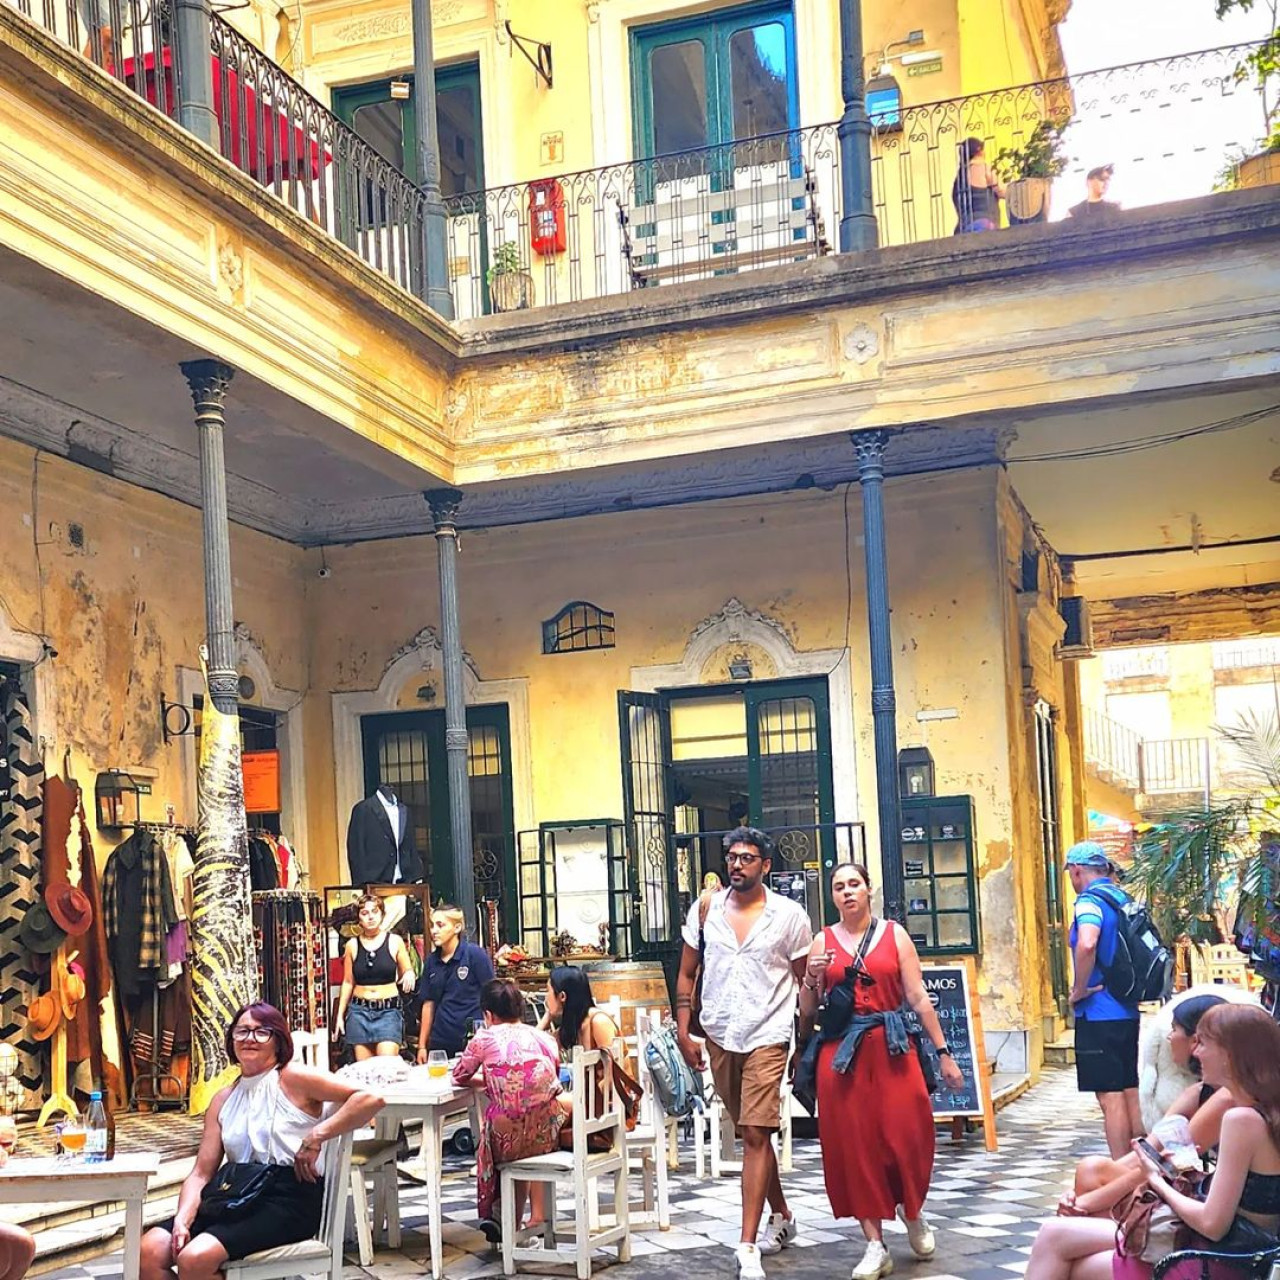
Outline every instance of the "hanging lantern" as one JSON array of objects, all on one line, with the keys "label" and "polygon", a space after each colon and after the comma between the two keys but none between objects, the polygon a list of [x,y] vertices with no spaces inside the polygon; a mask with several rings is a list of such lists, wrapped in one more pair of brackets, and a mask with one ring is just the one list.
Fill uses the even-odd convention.
[{"label": "hanging lantern", "polygon": [[136,781],[126,772],[115,770],[109,770],[97,775],[95,790],[98,828],[102,830],[119,829],[136,826],[140,820],[140,789]]},{"label": "hanging lantern", "polygon": [[935,795],[935,770],[933,758],[926,746],[906,747],[898,753],[899,796],[906,800],[921,797],[929,797]]}]

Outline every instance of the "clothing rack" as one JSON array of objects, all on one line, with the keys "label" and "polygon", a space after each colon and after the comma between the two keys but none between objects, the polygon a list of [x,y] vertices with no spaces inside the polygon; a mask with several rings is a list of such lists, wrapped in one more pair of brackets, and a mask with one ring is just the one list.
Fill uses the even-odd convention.
[{"label": "clothing rack", "polygon": [[[160,986],[157,982],[152,985],[151,1000],[152,1014],[150,1068],[146,1074],[135,1072],[130,1094],[130,1107],[135,1111],[139,1109],[139,1102],[148,1102],[156,1112],[166,1105],[185,1109],[187,1103],[187,1089],[180,1077],[170,1072],[161,1071],[159,1062],[162,1034],[160,1023]],[[170,816],[166,822],[143,821],[133,824],[126,824],[134,829],[156,833],[169,831],[182,836],[198,834],[196,828],[181,824],[175,824],[172,819],[173,809],[172,805],[166,807]],[[167,1081],[176,1086],[176,1096],[162,1095],[160,1084]],[[148,1100],[139,1097],[139,1085],[144,1082],[150,1083],[151,1096]]]}]

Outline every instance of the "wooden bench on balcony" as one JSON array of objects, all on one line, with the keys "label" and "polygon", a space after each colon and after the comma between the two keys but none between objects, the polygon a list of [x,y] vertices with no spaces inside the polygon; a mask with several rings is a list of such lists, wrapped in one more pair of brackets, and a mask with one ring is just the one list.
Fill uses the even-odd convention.
[{"label": "wooden bench on balcony", "polygon": [[676,181],[669,196],[629,208],[618,200],[618,219],[622,234],[622,250],[633,289],[671,281],[699,279],[761,266],[800,261],[831,252],[817,198],[817,180],[812,170],[806,166],[801,176],[757,182],[716,191],[700,190],[690,197],[682,194]]}]

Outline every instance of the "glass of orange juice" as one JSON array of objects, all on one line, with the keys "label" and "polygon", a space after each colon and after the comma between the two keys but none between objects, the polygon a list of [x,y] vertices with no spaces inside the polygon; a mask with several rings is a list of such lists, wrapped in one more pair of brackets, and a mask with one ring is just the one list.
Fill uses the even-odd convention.
[{"label": "glass of orange juice", "polygon": [[433,1050],[429,1052],[427,1065],[429,1078],[434,1080],[443,1079],[448,1073],[448,1058],[446,1052],[442,1050]]}]

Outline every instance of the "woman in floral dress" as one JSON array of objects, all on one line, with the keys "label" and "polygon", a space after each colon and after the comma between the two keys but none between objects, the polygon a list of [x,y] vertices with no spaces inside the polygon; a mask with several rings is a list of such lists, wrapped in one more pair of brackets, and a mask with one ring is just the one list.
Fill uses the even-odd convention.
[{"label": "woman in floral dress", "polygon": [[[495,1218],[499,1165],[559,1149],[559,1133],[569,1114],[560,1097],[559,1060],[556,1044],[549,1035],[522,1022],[526,1003],[516,983],[497,978],[484,985],[480,1000],[485,1024],[466,1048],[452,1072],[455,1083],[467,1084],[481,1071],[487,1099],[478,1149],[477,1204],[481,1228],[489,1239],[497,1241],[501,1230]],[[533,1188],[530,1226],[545,1219],[545,1187]],[[527,1184],[516,1184],[517,1216],[522,1212]]]}]

